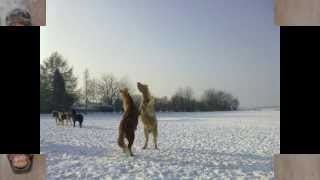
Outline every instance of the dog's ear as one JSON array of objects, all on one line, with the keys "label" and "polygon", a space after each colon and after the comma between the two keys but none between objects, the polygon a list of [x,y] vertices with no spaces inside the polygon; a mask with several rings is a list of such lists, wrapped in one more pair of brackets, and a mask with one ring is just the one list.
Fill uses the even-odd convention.
[{"label": "dog's ear", "polygon": [[123,88],[125,89],[120,89],[120,93],[128,93],[128,88]]}]

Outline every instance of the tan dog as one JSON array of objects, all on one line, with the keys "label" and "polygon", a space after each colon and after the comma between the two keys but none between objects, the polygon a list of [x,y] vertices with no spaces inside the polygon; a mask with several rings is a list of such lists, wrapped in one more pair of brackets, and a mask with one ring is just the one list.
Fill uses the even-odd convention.
[{"label": "tan dog", "polygon": [[158,149],[157,144],[158,129],[157,122],[154,105],[155,104],[154,99],[150,94],[150,92],[147,85],[141,84],[139,81],[137,84],[138,89],[142,94],[142,99],[139,111],[140,111],[140,116],[141,120],[143,123],[144,127],[145,143],[143,147],[143,149],[146,149],[147,147],[149,137],[149,133],[152,133],[154,142],[155,149]]},{"label": "tan dog", "polygon": [[[67,125],[68,127],[68,125],[72,126],[72,116],[70,112],[59,112],[55,111],[54,113],[53,111],[53,117],[57,118],[56,119],[56,124],[59,125],[63,125],[61,126]],[[64,122],[65,120],[65,124]]]}]

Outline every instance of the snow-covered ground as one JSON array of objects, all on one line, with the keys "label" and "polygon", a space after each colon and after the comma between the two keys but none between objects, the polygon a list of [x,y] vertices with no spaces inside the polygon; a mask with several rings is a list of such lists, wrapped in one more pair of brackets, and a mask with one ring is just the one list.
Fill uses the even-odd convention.
[{"label": "snow-covered ground", "polygon": [[41,123],[41,153],[47,155],[48,173],[48,179],[157,179],[273,179],[272,162],[272,154],[279,153],[280,145],[280,111],[237,111],[232,112],[190,113],[158,113],[159,125],[159,150],[153,150],[152,135],[147,150],[142,150],[144,140],[142,124],[139,122],[133,149],[134,157],[129,157],[123,153],[117,145],[117,129],[121,114],[92,114],[85,116],[83,129],[68,127],[57,127],[51,115],[40,115]]}]

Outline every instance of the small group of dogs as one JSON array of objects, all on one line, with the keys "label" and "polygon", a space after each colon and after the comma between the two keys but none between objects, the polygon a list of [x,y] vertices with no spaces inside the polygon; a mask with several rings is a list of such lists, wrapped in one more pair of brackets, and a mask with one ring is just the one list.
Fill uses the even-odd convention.
[{"label": "small group of dogs", "polygon": [[[124,153],[129,153],[130,156],[133,156],[132,150],[132,146],[135,138],[135,130],[137,129],[138,121],[139,116],[144,126],[144,131],[145,141],[143,149],[147,148],[149,138],[149,134],[152,133],[153,136],[154,148],[158,149],[157,143],[158,129],[157,119],[155,113],[155,99],[151,95],[148,86],[139,82],[138,81],[137,86],[138,90],[142,93],[142,98],[141,103],[139,109],[135,104],[132,98],[129,93],[128,89],[126,88],[120,90],[120,95],[122,100],[123,106],[124,111],[119,126],[119,133],[117,141],[119,145],[122,149]],[[53,116],[55,119],[57,125],[64,125],[64,121],[66,121],[66,125],[73,123],[74,128],[77,120],[79,122],[80,128],[82,127],[83,117],[81,114],[77,114],[75,110],[70,111],[72,112],[65,112],[53,111]],[[124,141],[126,137],[128,143],[126,145]]]},{"label": "small group of dogs", "polygon": [[82,128],[83,116],[82,114],[77,114],[75,110],[71,110],[70,112],[67,112],[53,111],[52,114],[55,119],[56,123],[57,126],[62,125],[62,126],[67,125],[72,125],[73,122],[73,127],[75,127],[77,120],[81,129]]},{"label": "small group of dogs", "polygon": [[[127,88],[120,90],[120,94],[123,102],[123,106],[124,112],[122,118],[120,122],[119,127],[118,145],[122,148],[124,153],[129,153],[130,156],[133,156],[132,150],[132,146],[135,138],[135,131],[137,128],[138,120],[139,116],[144,126],[144,131],[145,141],[143,149],[147,148],[149,138],[149,134],[152,133],[153,137],[154,144],[154,148],[158,150],[157,144],[158,128],[157,119],[155,113],[155,99],[151,95],[148,86],[139,82],[138,81],[137,86],[138,90],[142,93],[142,98],[141,103],[139,109],[135,104],[132,98],[129,93]],[[125,137],[128,142],[127,146],[124,142]]]}]

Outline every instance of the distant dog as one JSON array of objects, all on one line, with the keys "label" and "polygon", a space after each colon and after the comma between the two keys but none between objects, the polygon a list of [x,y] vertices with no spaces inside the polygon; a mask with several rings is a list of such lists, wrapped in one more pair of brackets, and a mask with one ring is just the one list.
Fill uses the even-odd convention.
[{"label": "distant dog", "polygon": [[64,121],[66,120],[66,116],[64,112],[58,112],[58,115],[59,119],[58,117],[59,123],[60,125],[64,126]]},{"label": "distant dog", "polygon": [[147,147],[149,137],[149,133],[152,133],[154,142],[155,149],[158,149],[157,144],[158,129],[157,122],[157,117],[156,119],[154,104],[155,104],[154,99],[150,94],[150,92],[147,85],[141,84],[143,83],[138,82],[137,85],[138,90],[142,93],[142,99],[139,111],[140,113],[140,117],[144,125],[144,129],[145,143],[143,147],[143,149],[146,149]]},{"label": "distant dog", "polygon": [[64,126],[64,122],[66,119],[66,114],[63,112],[61,112],[57,111],[54,116],[58,116],[56,118],[56,123],[57,125],[61,125]]},{"label": "distant dog", "polygon": [[53,110],[52,115],[55,119],[56,123],[56,125],[60,125],[64,126],[65,125],[70,125],[71,127],[72,123],[72,113],[70,112],[64,112],[54,111]]},{"label": "distant dog", "polygon": [[72,110],[71,113],[71,117],[73,121],[73,127],[75,127],[76,120],[77,122],[78,120],[80,128],[82,128],[83,119],[83,115],[81,114],[77,114],[75,110]]},{"label": "distant dog", "polygon": [[59,112],[57,111],[52,111],[52,115],[55,119],[56,123],[57,126],[59,123]]},{"label": "distant dog", "polygon": [[[137,127],[138,121],[138,109],[135,105],[131,97],[128,92],[128,89],[124,89],[119,91],[122,98],[123,104],[124,113],[120,122],[119,127],[118,145],[122,148],[125,153],[127,148],[129,151],[129,155],[133,157],[132,148],[131,150],[135,137],[135,131]],[[126,146],[124,142],[125,137],[128,141],[128,146]]]},{"label": "distant dog", "polygon": [[66,125],[68,125],[72,126],[72,118],[73,120],[72,116],[72,112],[67,112],[65,113],[66,117],[66,120],[65,118],[66,122]]}]

